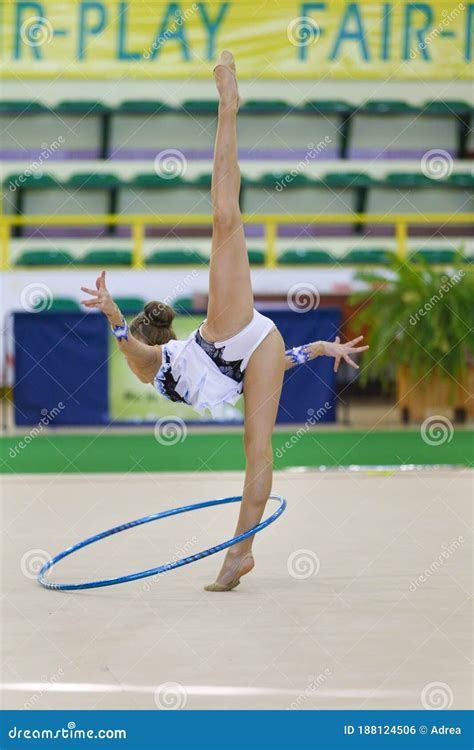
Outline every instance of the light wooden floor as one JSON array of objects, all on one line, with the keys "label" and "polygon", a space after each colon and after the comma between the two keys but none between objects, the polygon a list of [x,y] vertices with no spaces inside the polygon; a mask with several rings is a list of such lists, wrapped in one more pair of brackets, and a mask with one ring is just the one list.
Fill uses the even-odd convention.
[{"label": "light wooden floor", "polygon": [[[2,649],[2,707],[7,708],[253,708],[298,709],[420,708],[431,702],[458,709],[470,707],[470,562],[469,539],[472,474],[466,470],[426,472],[284,472],[275,477],[274,489],[288,498],[288,510],[276,523],[258,535],[255,546],[257,568],[230,594],[206,594],[202,586],[215,578],[221,554],[161,576],[119,586],[70,594],[43,590],[33,578],[36,562],[88,536],[125,521],[170,507],[239,493],[242,477],[238,474],[200,474],[19,476],[2,478],[2,593],[1,597]],[[225,506],[175,517],[113,537],[83,551],[58,565],[54,579],[75,581],[150,568],[231,537],[237,506]]]}]

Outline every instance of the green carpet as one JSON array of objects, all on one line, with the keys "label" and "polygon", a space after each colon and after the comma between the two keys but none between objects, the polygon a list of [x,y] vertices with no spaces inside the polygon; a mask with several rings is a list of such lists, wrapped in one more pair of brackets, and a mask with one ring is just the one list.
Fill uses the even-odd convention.
[{"label": "green carpet", "polygon": [[[207,471],[240,470],[245,468],[241,434],[235,433],[196,433],[190,432],[184,440],[174,445],[161,445],[152,434],[94,434],[38,436],[33,438],[7,437],[0,438],[0,473],[114,472]],[[439,445],[427,445],[422,439],[419,430],[365,432],[361,431],[319,431],[308,432],[302,431],[275,433],[273,440],[276,469],[298,466],[317,467],[323,465],[331,467],[351,465],[449,464],[474,466],[474,431],[456,429],[450,441]]]}]

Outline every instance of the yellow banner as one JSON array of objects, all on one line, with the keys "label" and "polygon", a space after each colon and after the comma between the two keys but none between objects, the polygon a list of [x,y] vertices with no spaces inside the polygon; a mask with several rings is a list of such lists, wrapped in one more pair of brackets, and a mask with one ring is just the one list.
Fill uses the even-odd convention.
[{"label": "yellow banner", "polygon": [[0,74],[5,78],[35,78],[116,79],[123,76],[144,79],[184,79],[209,77],[209,70],[219,50],[228,46],[237,57],[240,77],[251,79],[405,79],[409,80],[460,79],[469,80],[472,76],[474,4],[441,0],[426,2],[391,2],[327,0],[323,2],[297,2],[289,0],[246,0],[190,2],[163,2],[159,0],[121,0],[81,1],[39,0],[35,2],[4,0],[0,5],[2,65]]}]

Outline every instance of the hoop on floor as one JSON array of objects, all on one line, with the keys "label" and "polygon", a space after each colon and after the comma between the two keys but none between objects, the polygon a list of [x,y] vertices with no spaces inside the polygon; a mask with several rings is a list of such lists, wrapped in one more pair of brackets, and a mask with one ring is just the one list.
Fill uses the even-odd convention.
[{"label": "hoop on floor", "polygon": [[202,502],[164,511],[160,513],[150,515],[115,527],[88,538],[63,551],[45,563],[38,575],[37,581],[46,588],[61,591],[87,589],[115,585],[163,573],[196,561],[226,549],[259,532],[272,523],[283,513],[287,504],[285,499],[278,495],[272,494],[269,499],[275,499],[279,501],[279,505],[276,511],[266,519],[247,531],[215,546],[179,560],[150,569],[119,577],[81,583],[55,583],[48,580],[46,575],[59,561],[83,548],[100,540],[131,528],[170,516],[203,508],[241,501],[242,496],[236,496]]}]

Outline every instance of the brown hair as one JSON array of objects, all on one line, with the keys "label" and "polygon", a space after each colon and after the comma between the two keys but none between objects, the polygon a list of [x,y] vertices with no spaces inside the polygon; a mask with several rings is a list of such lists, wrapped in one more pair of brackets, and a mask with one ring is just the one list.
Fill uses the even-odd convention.
[{"label": "brown hair", "polygon": [[144,311],[138,314],[133,320],[130,325],[130,330],[133,335],[143,339],[146,344],[153,345],[159,345],[164,344],[172,339],[176,339],[175,333],[172,327],[172,322],[175,314],[172,308],[165,303],[156,301],[150,301],[144,307]]}]

